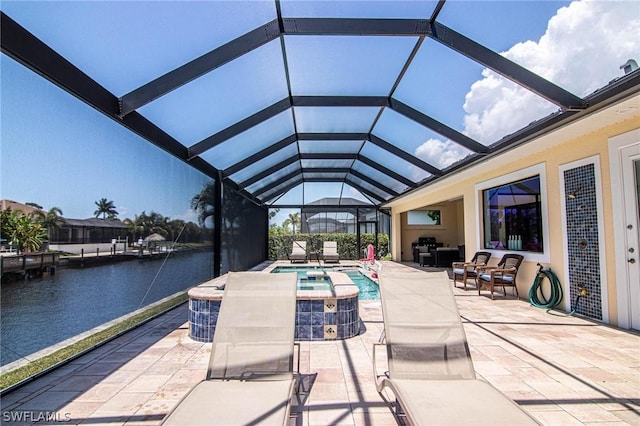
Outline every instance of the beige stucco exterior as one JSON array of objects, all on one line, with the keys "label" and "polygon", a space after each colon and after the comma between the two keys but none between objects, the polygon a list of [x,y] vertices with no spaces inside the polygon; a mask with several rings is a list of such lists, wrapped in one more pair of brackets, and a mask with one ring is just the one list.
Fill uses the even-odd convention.
[{"label": "beige stucco exterior", "polygon": [[[608,107],[502,154],[487,159],[483,162],[456,173],[389,203],[392,213],[392,254],[394,259],[411,260],[411,243],[421,236],[437,236],[439,240],[452,245],[465,243],[467,260],[476,251],[482,249],[480,221],[482,206],[479,185],[526,169],[542,170],[544,179],[542,191],[546,202],[546,243],[544,256],[527,255],[518,275],[518,286],[520,297],[525,297],[535,277],[538,262],[552,268],[563,284],[566,280],[565,271],[565,243],[563,231],[563,200],[561,168],[564,164],[592,157],[600,171],[602,222],[601,246],[604,250],[603,284],[606,288],[606,295],[602,298],[609,316],[603,321],[616,325],[618,316],[613,217],[618,211],[612,203],[611,171],[609,161],[609,139],[640,128],[640,98],[637,94],[619,103]],[[443,214],[443,226],[430,229],[419,229],[406,226],[406,211],[427,207],[441,209]],[[503,252],[493,254],[492,260],[495,264]]]}]

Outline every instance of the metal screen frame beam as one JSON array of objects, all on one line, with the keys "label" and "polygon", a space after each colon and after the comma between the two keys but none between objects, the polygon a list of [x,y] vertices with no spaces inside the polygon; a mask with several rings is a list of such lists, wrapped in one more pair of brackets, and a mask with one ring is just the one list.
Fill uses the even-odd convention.
[{"label": "metal screen frame beam", "polygon": [[254,196],[258,197],[263,194],[271,190],[276,188],[286,182],[299,176],[303,176],[300,170],[296,170],[280,178],[275,181],[260,188],[253,192]]},{"label": "metal screen frame beam", "polygon": [[276,19],[264,25],[246,33],[227,43],[185,64],[122,96],[119,100],[119,114],[123,116],[209,72],[231,61],[276,39],[281,35],[278,20]]},{"label": "metal screen frame beam", "polygon": [[284,35],[349,35],[372,36],[425,36],[431,31],[428,19],[416,19],[412,18],[406,19],[382,18],[305,18],[291,17],[282,19]]},{"label": "metal screen frame beam", "polygon": [[370,159],[362,154],[358,154],[358,161],[359,161],[396,180],[406,185],[411,188],[416,188],[416,182],[412,181],[405,177],[385,167]]},{"label": "metal screen frame beam", "polygon": [[297,136],[298,140],[313,141],[336,140],[347,140],[366,141],[369,137],[369,133],[329,133],[319,132],[317,133],[298,133]]},{"label": "metal screen frame beam", "polygon": [[296,154],[292,156],[269,168],[238,184],[240,188],[245,188],[270,175],[295,162],[300,160],[300,155]]},{"label": "metal screen frame beam", "polygon": [[354,182],[347,177],[344,181],[347,184],[355,188],[364,194],[365,194],[371,197],[376,200],[380,203],[385,202],[387,199],[384,198],[384,196],[375,193],[367,189],[362,187],[359,183]]},{"label": "metal screen frame beam", "polygon": [[278,188],[278,190],[272,194],[267,197],[269,198],[263,199],[263,203],[265,203],[269,200],[279,197],[288,191],[296,186],[301,184],[305,182],[301,179],[301,178],[298,180],[294,181],[287,185],[281,188]]},{"label": "metal screen frame beam", "polygon": [[384,107],[389,105],[389,98],[386,96],[292,96],[291,101],[293,106],[302,107]]},{"label": "metal screen frame beam", "polygon": [[517,84],[533,92],[564,109],[584,109],[585,105],[583,99],[545,79],[499,54],[476,42],[438,22],[432,22],[429,37],[437,41],[451,49],[494,71]]},{"label": "metal screen frame beam", "polygon": [[476,153],[485,153],[489,151],[488,147],[463,134],[423,113],[393,98],[390,101],[390,108],[394,111],[411,120],[421,125],[430,129],[456,143]]},{"label": "metal screen frame beam", "polygon": [[300,153],[298,157],[302,160],[312,160],[316,159],[321,160],[336,160],[343,159],[352,160],[356,160],[358,154],[352,153]]},{"label": "metal screen frame beam", "polygon": [[442,174],[441,170],[405,151],[378,137],[372,134],[371,133],[369,140],[373,144],[395,155],[421,169],[433,175],[437,176]]},{"label": "metal screen frame beam", "polygon": [[350,169],[349,173],[355,177],[364,181],[370,184],[387,193],[392,196],[398,196],[399,193],[386,186],[379,182],[371,178],[356,170]]},{"label": "metal screen frame beam", "polygon": [[3,53],[62,89],[134,133],[195,168],[213,179],[217,179],[217,170],[209,164],[202,161],[189,161],[188,148],[141,115],[134,112],[121,119],[119,115],[118,98],[12,19],[0,10],[0,48]]},{"label": "metal screen frame beam", "polygon": [[338,168],[316,167],[308,167],[306,168],[302,168],[301,171],[303,173],[348,173],[352,170],[349,168]]},{"label": "metal screen frame beam", "polygon": [[224,176],[229,176],[261,160],[278,151],[287,147],[296,142],[295,135],[291,135],[248,157],[241,161],[234,164],[223,170]]},{"label": "metal screen frame beam", "polygon": [[189,156],[194,157],[210,149],[271,118],[285,111],[291,107],[290,99],[287,97],[228,127],[213,135],[208,137],[197,143],[189,147]]},{"label": "metal screen frame beam", "polygon": [[353,187],[364,194],[368,195],[380,202],[387,201],[381,194],[376,194],[373,192],[364,188],[358,183],[349,180],[348,176],[344,178],[303,178],[302,183],[324,183],[328,182],[341,183],[345,183]]}]

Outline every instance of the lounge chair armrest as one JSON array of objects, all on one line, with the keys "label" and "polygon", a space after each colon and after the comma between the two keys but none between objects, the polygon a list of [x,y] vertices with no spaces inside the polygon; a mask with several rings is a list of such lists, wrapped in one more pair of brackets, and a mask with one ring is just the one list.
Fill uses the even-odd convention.
[{"label": "lounge chair armrest", "polygon": [[514,267],[510,268],[493,268],[490,272],[492,275],[508,273],[512,273],[517,271],[518,270]]},{"label": "lounge chair armrest", "polygon": [[477,270],[481,272],[484,271],[490,270],[494,270],[498,268],[495,266],[488,266],[484,265],[486,266],[481,266],[477,267]]},{"label": "lounge chair armrest", "polygon": [[453,268],[461,268],[469,265],[469,263],[465,262],[453,262],[452,265]]},{"label": "lounge chair armrest", "polygon": [[295,347],[297,353],[296,362],[296,369],[294,373],[294,375],[296,378],[296,394],[300,393],[301,387],[303,385],[300,379],[299,380],[300,370],[300,366],[301,346],[299,342],[294,342],[294,349]]},{"label": "lounge chair armrest", "polygon": [[377,352],[376,348],[379,347],[386,347],[386,344],[382,343],[374,343],[373,345],[372,358],[372,364],[374,379],[377,383],[379,378],[382,377],[388,377],[388,371],[383,372],[385,373],[379,374],[377,369],[376,352]]},{"label": "lounge chair armrest", "polygon": [[301,346],[299,342],[294,342],[294,348],[295,348],[297,353],[296,368],[295,372],[298,373],[300,372],[300,365],[301,359],[300,361],[301,350]]}]

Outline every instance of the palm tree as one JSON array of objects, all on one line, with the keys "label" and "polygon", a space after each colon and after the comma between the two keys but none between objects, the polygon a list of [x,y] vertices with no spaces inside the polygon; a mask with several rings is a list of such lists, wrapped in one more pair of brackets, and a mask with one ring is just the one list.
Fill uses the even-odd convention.
[{"label": "palm tree", "polygon": [[63,213],[61,209],[57,207],[52,207],[46,213],[42,210],[38,210],[34,212],[34,216],[41,225],[46,228],[47,232],[47,237],[50,241],[51,237],[51,231],[54,229],[58,229],[64,221],[62,217]]},{"label": "palm tree", "polygon": [[141,232],[141,237],[145,237],[155,233],[157,233],[165,237],[169,235],[169,219],[164,217],[160,214],[153,211],[148,215],[144,210],[140,215],[136,215],[133,221],[135,231]]},{"label": "palm tree", "polygon": [[118,213],[115,209],[114,201],[109,201],[105,198],[103,198],[98,201],[94,202],[98,208],[94,212],[95,217],[97,218],[102,215],[103,220],[109,219],[113,219],[117,217]]},{"label": "palm tree", "polygon": [[191,208],[199,212],[198,216],[198,220],[201,226],[204,226],[207,219],[214,216],[215,194],[215,186],[213,181],[204,186],[201,192],[193,197],[191,201]]},{"label": "palm tree", "polygon": [[288,218],[283,222],[283,226],[286,227],[291,223],[293,230],[294,235],[298,226],[299,227],[301,220],[299,211],[295,213],[293,213],[289,214]]}]

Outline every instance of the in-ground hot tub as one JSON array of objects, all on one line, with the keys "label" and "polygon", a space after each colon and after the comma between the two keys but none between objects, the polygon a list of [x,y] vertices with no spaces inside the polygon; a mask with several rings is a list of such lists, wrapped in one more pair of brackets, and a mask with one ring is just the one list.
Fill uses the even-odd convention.
[{"label": "in-ground hot tub", "polygon": [[[360,327],[358,297],[359,289],[346,274],[341,272],[323,271],[318,271],[310,274],[299,274],[296,308],[296,328],[295,339],[304,341],[313,340],[331,340],[351,338],[359,334]],[[226,274],[189,290],[189,337],[196,341],[207,342],[212,341],[223,295],[223,286],[226,281]],[[257,276],[265,272],[254,272]]]}]

